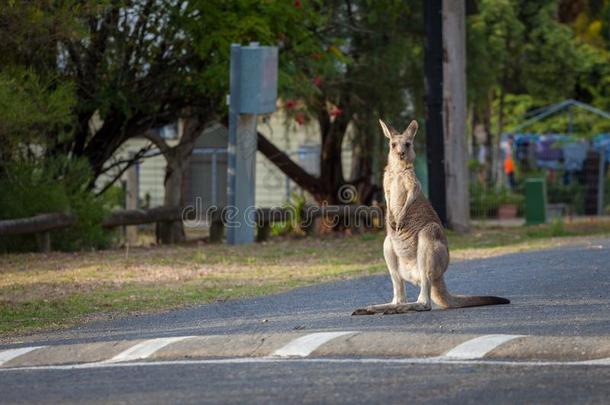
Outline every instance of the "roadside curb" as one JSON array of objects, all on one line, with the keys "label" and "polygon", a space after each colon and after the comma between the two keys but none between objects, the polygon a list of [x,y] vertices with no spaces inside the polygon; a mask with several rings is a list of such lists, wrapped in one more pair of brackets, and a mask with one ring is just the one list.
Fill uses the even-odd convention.
[{"label": "roadside curb", "polygon": [[428,359],[439,359],[444,361],[463,360],[516,361],[530,362],[534,361],[595,362],[604,365],[610,365],[610,340],[607,336],[592,337],[534,336],[525,335],[424,334],[393,332],[326,331],[313,333],[294,333],[250,334],[166,337],[144,340],[129,340],[63,345],[25,347],[0,351],[0,371],[15,368],[79,364],[111,364],[147,361],[176,361],[231,358],[256,359],[332,358],[339,359],[345,358]]}]

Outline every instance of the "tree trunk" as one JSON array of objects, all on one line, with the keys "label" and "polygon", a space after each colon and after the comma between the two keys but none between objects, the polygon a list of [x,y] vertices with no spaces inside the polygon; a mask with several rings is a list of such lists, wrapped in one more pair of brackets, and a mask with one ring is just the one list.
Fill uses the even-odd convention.
[{"label": "tree trunk", "polygon": [[320,162],[320,182],[323,190],[322,201],[331,205],[338,204],[345,204],[352,201],[346,201],[345,195],[340,192],[341,187],[345,185],[342,166],[342,143],[348,123],[346,119],[343,115],[337,117],[332,121],[325,110],[318,113],[322,140]]},{"label": "tree trunk", "polygon": [[[173,207],[180,207],[184,205],[184,192],[183,185],[189,165],[190,158],[183,160],[179,149],[172,148],[168,153],[164,154],[166,161],[166,173],[164,183],[165,192],[164,201],[164,206]],[[158,242],[165,244],[171,244],[185,241],[185,235],[182,220],[167,222],[160,222],[158,226]]]},{"label": "tree trunk", "polygon": [[[152,141],[159,148],[166,160],[166,173],[164,183],[165,192],[164,201],[164,206],[169,207],[180,207],[184,206],[185,188],[185,180],[189,166],[195,142],[203,130],[204,122],[194,117],[185,119],[181,137],[179,143],[175,146],[170,148],[167,144],[156,131],[148,131],[143,136]],[[166,222],[159,223],[157,231],[158,242],[165,244],[169,244],[181,242],[185,240],[185,235],[182,220]]]},{"label": "tree trunk", "polygon": [[466,232],[470,229],[467,151],[466,122],[467,117],[466,104],[465,46],[465,3],[460,1],[443,1],[443,46],[444,50],[443,67],[443,101],[445,145],[446,194],[448,198],[447,203],[447,218],[449,227],[459,232]]},{"label": "tree trunk", "polygon": [[470,129],[471,137],[471,150],[469,155],[473,158],[477,157],[478,148],[479,144],[478,140],[475,134],[475,130],[479,122],[479,115],[476,106],[471,105],[470,112],[471,110],[471,131]]},{"label": "tree trunk", "polygon": [[258,131],[257,136],[257,149],[281,171],[293,181],[313,196],[318,201],[322,201],[323,195],[319,182],[319,179],[311,175],[295,162],[284,152],[278,148],[262,134]]},{"label": "tree trunk", "polygon": [[355,185],[358,193],[358,203],[361,204],[369,205],[376,190],[373,181],[373,156],[375,148],[375,138],[365,133],[360,133],[352,148],[352,158],[351,177],[350,181]]},{"label": "tree trunk", "polygon": [[[90,139],[82,151],[82,156],[86,156],[89,161],[93,174],[90,187],[93,188],[95,181],[101,174],[105,163],[124,142],[128,138],[124,135],[126,132],[126,119],[122,113],[110,112],[105,118],[101,127]],[[119,136],[118,134],[124,134]]]}]

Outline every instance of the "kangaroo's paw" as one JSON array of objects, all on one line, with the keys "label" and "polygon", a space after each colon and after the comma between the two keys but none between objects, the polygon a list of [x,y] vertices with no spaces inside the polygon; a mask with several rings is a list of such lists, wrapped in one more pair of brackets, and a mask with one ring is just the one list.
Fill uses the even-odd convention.
[{"label": "kangaroo's paw", "polygon": [[424,304],[416,302],[412,303],[398,304],[384,310],[382,314],[388,315],[395,314],[399,314],[414,311],[430,311],[432,307],[428,304]]},{"label": "kangaroo's paw", "polygon": [[357,309],[351,314],[354,315],[368,315],[381,314],[383,313],[389,308],[396,306],[396,304],[388,303],[389,304],[385,304],[371,305],[364,308]]},{"label": "kangaroo's paw", "polygon": [[373,315],[379,312],[376,312],[367,308],[360,308],[353,311],[352,316],[361,315]]}]

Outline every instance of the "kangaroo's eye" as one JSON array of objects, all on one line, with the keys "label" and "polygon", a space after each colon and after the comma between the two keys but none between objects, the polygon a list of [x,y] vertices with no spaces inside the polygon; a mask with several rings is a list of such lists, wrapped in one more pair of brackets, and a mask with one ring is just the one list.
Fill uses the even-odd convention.
[{"label": "kangaroo's eye", "polygon": [[397,144],[395,143],[397,142],[392,142],[391,145],[392,148],[395,148]]},{"label": "kangaroo's eye", "polygon": [[405,145],[406,148],[409,148],[411,146],[411,142],[406,142]]}]

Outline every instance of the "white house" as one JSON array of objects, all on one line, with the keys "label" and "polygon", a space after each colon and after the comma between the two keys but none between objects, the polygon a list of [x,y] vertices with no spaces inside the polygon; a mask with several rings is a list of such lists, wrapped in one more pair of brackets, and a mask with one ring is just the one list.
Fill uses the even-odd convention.
[{"label": "white house", "polygon": [[[226,200],[227,140],[227,129],[220,125],[214,125],[203,131],[195,146],[184,190],[187,203],[191,203],[197,198],[201,198],[204,208],[212,205],[223,206]],[[258,130],[279,148],[286,153],[310,173],[317,175],[319,170],[320,136],[317,122],[300,124],[295,121],[287,121],[282,110],[259,118]],[[256,166],[256,206],[261,207],[278,207],[289,201],[292,193],[302,193],[301,189],[292,182],[262,154],[258,151]],[[134,169],[137,181],[138,207],[155,207],[163,204],[164,192],[165,160],[162,154],[142,159]],[[116,155],[117,159],[135,153],[149,143],[144,139],[131,139],[122,146]],[[345,173],[349,173],[351,165],[351,152],[349,135],[344,143],[343,164]],[[180,124],[174,129],[164,129],[161,134],[165,137],[170,146],[177,143]],[[97,182],[101,185],[108,181],[108,177],[103,177]],[[120,178],[127,182],[128,172]]]}]

